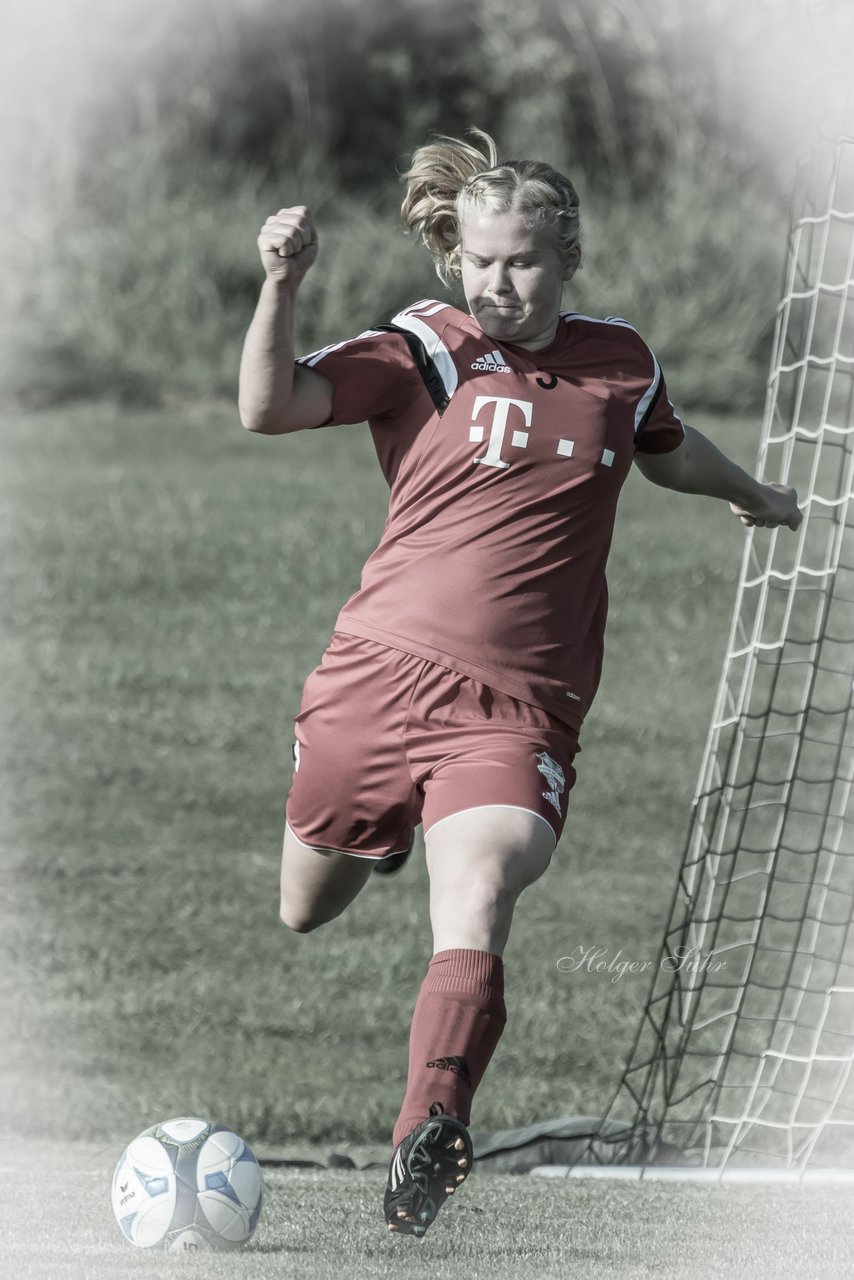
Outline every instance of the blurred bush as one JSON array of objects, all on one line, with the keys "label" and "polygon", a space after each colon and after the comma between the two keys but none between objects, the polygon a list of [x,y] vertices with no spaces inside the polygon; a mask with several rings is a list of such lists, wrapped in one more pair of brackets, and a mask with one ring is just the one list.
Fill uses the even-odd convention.
[{"label": "blurred bush", "polygon": [[[156,404],[169,397],[234,396],[240,348],[262,277],[254,239],[266,215],[284,204],[309,203],[319,220],[323,253],[302,294],[299,344],[305,350],[358,331],[414,298],[442,291],[428,257],[408,242],[397,224],[397,174],[430,129],[457,134],[473,123],[492,131],[504,154],[536,154],[569,171],[582,193],[587,255],[566,305],[595,314],[622,314],[640,328],[664,364],[674,396],[718,408],[755,406],[762,394],[786,225],[785,185],[791,153],[791,99],[771,77],[757,95],[756,80],[789,28],[763,11],[726,0],[699,7],[684,0],[544,0],[522,7],[513,0],[290,0],[190,0],[176,8],[151,0],[122,12],[102,2],[96,39],[84,35],[71,62],[59,36],[49,93],[34,93],[0,206],[8,305],[3,322],[1,380],[7,396],[35,406],[84,397]],[[46,86],[52,70],[45,35],[38,52]]]}]

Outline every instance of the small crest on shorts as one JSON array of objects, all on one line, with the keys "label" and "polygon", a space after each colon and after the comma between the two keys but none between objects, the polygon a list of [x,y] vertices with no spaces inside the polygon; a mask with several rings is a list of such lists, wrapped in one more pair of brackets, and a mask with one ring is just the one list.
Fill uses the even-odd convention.
[{"label": "small crest on shorts", "polygon": [[298,773],[300,765],[300,746],[299,741],[295,740],[292,746],[292,751],[294,763],[294,771]]},{"label": "small crest on shorts", "polygon": [[560,815],[560,799],[564,789],[566,781],[564,772],[560,764],[545,752],[536,753],[539,762],[537,766],[538,770],[545,778],[550,789],[542,794],[556,809]]}]

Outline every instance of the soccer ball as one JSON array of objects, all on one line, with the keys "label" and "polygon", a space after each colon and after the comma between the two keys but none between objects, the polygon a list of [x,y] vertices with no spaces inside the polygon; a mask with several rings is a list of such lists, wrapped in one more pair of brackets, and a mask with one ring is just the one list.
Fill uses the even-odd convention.
[{"label": "soccer ball", "polygon": [[131,1142],[117,1163],[112,1184],[112,1208],[126,1240],[137,1246],[181,1253],[240,1248],[254,1232],[264,1202],[262,1173],[250,1148],[234,1132],[196,1117],[180,1117],[148,1128]]}]

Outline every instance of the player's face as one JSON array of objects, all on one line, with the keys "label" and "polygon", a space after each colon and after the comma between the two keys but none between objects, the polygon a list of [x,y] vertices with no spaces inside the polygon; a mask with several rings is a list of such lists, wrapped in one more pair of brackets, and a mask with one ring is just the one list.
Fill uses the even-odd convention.
[{"label": "player's face", "polygon": [[564,282],[573,273],[563,269],[550,228],[526,226],[523,215],[515,210],[502,213],[472,213],[461,219],[461,277],[468,307],[485,334],[494,340],[522,346],[534,350],[550,344],[556,332]]}]

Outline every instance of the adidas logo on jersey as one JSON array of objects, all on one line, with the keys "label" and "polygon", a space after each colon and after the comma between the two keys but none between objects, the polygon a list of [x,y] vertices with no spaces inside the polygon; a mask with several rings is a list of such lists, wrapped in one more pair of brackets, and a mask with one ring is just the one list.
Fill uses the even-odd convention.
[{"label": "adidas logo on jersey", "polygon": [[476,371],[492,372],[497,373],[508,373],[512,372],[509,366],[505,365],[499,352],[495,350],[479,357],[472,363],[471,368]]}]

